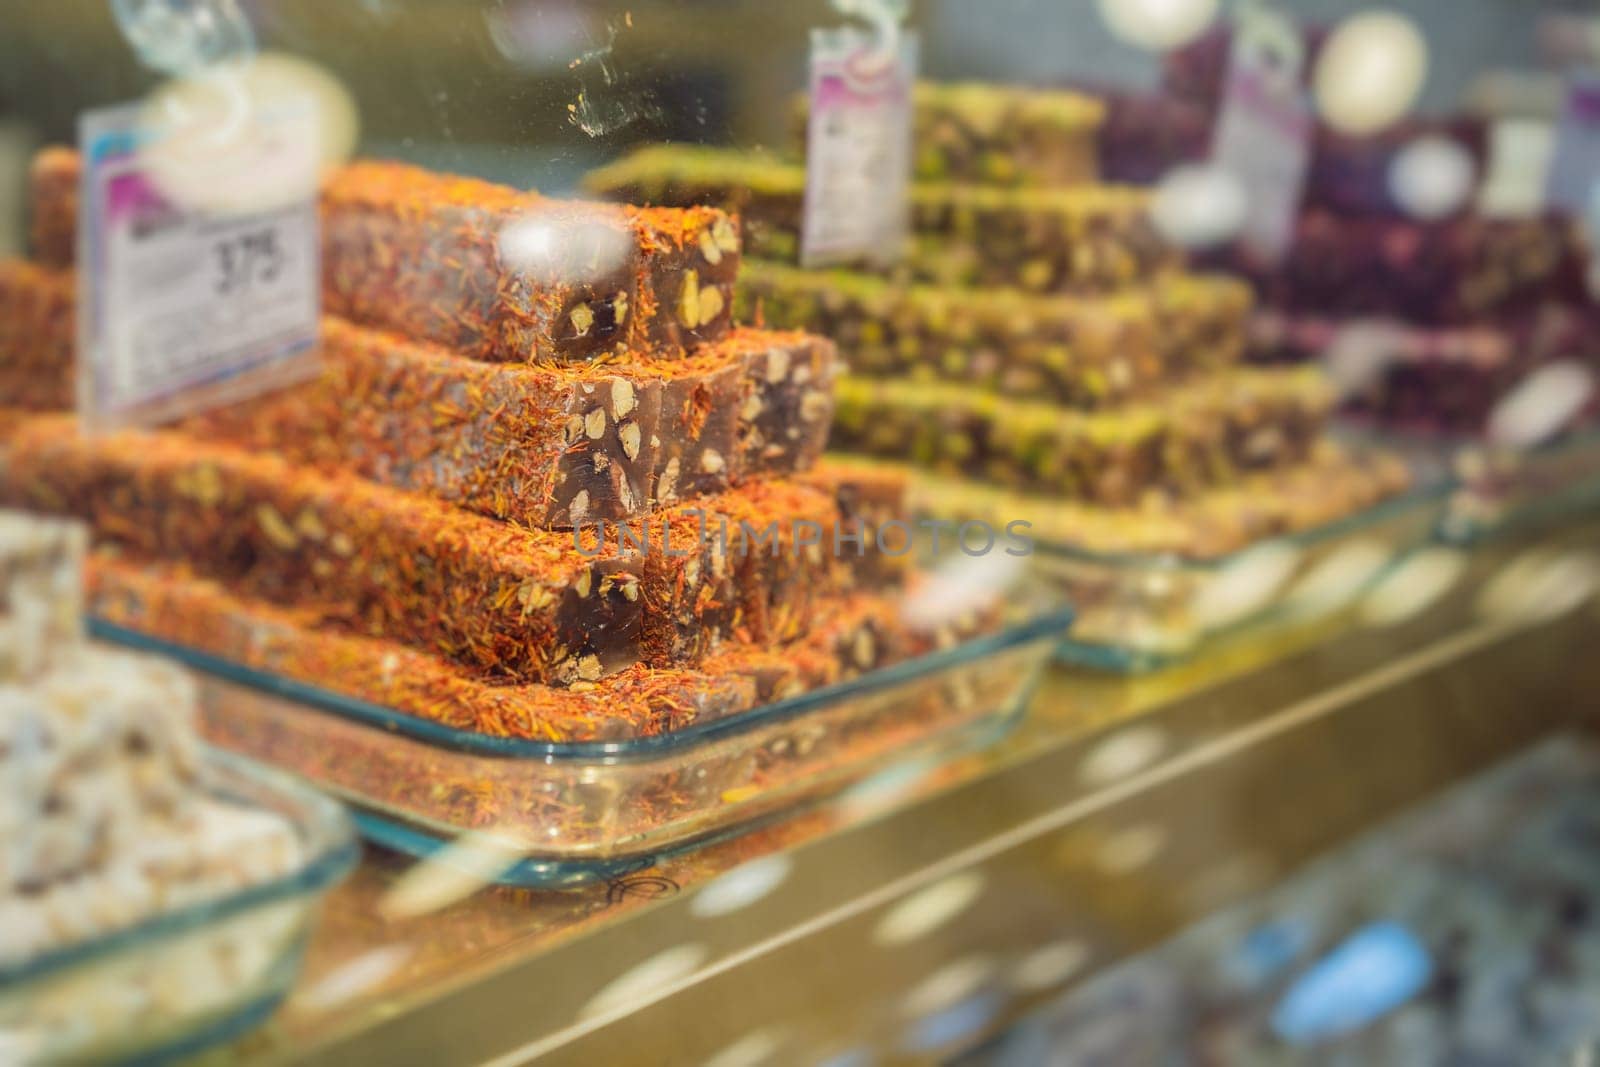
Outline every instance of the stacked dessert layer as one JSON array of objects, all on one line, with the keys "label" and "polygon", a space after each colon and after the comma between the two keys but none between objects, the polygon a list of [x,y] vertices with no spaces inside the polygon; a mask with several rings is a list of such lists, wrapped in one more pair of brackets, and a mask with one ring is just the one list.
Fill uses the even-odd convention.
[{"label": "stacked dessert layer", "polygon": [[1249,279],[1264,305],[1251,325],[1250,358],[1263,363],[1303,362],[1334,354],[1346,328],[1359,327],[1360,360],[1376,370],[1368,383],[1348,399],[1350,408],[1384,423],[1406,429],[1465,435],[1483,434],[1495,406],[1537,369],[1560,360],[1600,365],[1600,345],[1592,339],[1594,316],[1584,295],[1581,245],[1567,224],[1551,218],[1491,219],[1469,214],[1437,222],[1417,222],[1376,213],[1365,217],[1313,208],[1302,213],[1288,262],[1271,268],[1237,251],[1209,257],[1213,264]]},{"label": "stacked dessert layer", "polygon": [[[1248,279],[1262,304],[1251,329],[1250,358],[1267,363],[1315,361],[1327,354],[1346,328],[1361,326],[1353,359],[1373,369],[1368,381],[1345,400],[1350,411],[1392,427],[1467,436],[1482,435],[1496,406],[1539,368],[1561,361],[1600,363],[1585,284],[1586,254],[1571,222],[1553,214],[1495,217],[1478,205],[1465,202],[1444,218],[1418,219],[1403,201],[1396,178],[1411,147],[1448,145],[1482,177],[1491,171],[1488,124],[1465,114],[1438,118],[1409,118],[1373,134],[1355,137],[1320,125],[1316,130],[1292,246],[1284,262],[1266,262],[1235,247],[1207,254],[1206,266]],[[1160,90],[1112,97],[1101,148],[1104,171],[1115,180],[1153,184],[1181,164],[1204,161],[1222,100],[1233,37],[1231,29],[1212,32],[1167,56]],[[1327,31],[1313,27],[1305,31],[1307,81]],[[1376,320],[1387,326],[1382,334],[1369,328]]]},{"label": "stacked dessert layer", "polygon": [[0,857],[0,970],[57,949],[134,924],[142,919],[284,875],[298,864],[301,844],[289,822],[277,814],[218,800],[204,786],[193,683],[180,670],[159,660],[99,649],[84,642],[81,619],[86,538],[82,527],[0,511],[0,622],[7,654],[0,666]]},{"label": "stacked dessert layer", "polygon": [[[1252,302],[1248,286],[1232,278],[1185,272],[1180,255],[1157,237],[1147,217],[1147,194],[1133,188],[1093,184],[1096,166],[1061,163],[1090,157],[1103,109],[1086,97],[984,86],[923,86],[916,92],[916,182],[911,191],[913,230],[902,266],[881,275],[855,270],[805,272],[793,266],[803,205],[803,166],[726,150],[681,146],[649,147],[589,175],[589,189],[618,199],[676,206],[734,207],[746,213],[748,266],[747,314],[780,327],[817,330],[839,341],[852,372],[840,381],[834,445],[848,451],[918,465],[990,490],[918,495],[923,506],[958,517],[996,517],[993,499],[1069,546],[1118,552],[1150,541],[1184,554],[1213,554],[1241,547],[1251,537],[1333,517],[1305,507],[1268,508],[1275,521],[1217,522],[1218,514],[1266,493],[1298,496],[1309,477],[1339,482],[1338,498],[1354,510],[1399,490],[1406,480],[1391,464],[1357,464],[1322,437],[1334,397],[1320,377],[1305,372],[1240,368]],[[1016,143],[1031,146],[1012,168],[982,159]]]},{"label": "stacked dessert layer", "polygon": [[[334,171],[322,190],[324,305],[319,378],[155,431],[88,437],[69,415],[11,412],[0,418],[0,499],[89,520],[101,549],[93,566],[94,610],[109,619],[402,711],[493,734],[563,740],[630,737],[746,710],[762,700],[869,670],[950,636],[905,631],[892,602],[904,568],[878,554],[852,503],[861,495],[848,474],[814,468],[833,419],[834,344],[806,333],[742,328],[733,324],[741,250],[737,218],[716,208],[641,208],[560,200],[393,163],[359,162]],[[74,291],[68,226],[76,157],[53,150],[34,169],[36,255],[53,261],[0,264],[0,304],[22,311],[0,337],[0,380],[47,372],[70,382]]]}]

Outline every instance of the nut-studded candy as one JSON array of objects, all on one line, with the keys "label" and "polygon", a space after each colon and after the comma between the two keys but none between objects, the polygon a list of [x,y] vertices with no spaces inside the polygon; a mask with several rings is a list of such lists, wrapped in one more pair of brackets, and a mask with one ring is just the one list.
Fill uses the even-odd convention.
[{"label": "nut-studded candy", "polygon": [[[739,329],[681,359],[658,360],[646,352],[626,353],[609,361],[566,365],[486,363],[329,316],[323,320],[321,375],[307,383],[193,416],[181,425],[191,435],[275,451],[328,469],[345,469],[399,488],[420,490],[483,513],[539,527],[560,528],[597,520],[627,518],[766,474],[787,474],[806,468],[822,450],[827,422],[814,395],[830,391],[837,361],[830,342],[801,334]],[[7,260],[0,267],[0,318],[0,381],[18,380],[13,407],[70,407],[75,302],[71,276]]]},{"label": "nut-studded candy", "polygon": [[616,672],[638,661],[640,604],[624,595],[619,578],[637,572],[637,558],[583,556],[569,534],[532,532],[451,508],[423,496],[387,489],[344,475],[320,475],[296,468],[277,456],[206,444],[169,432],[83,436],[71,418],[46,415],[20,424],[0,448],[0,499],[81,517],[92,523],[97,537],[149,555],[180,558],[255,595],[285,603],[323,604],[351,630],[433,649],[489,677],[566,684]]},{"label": "nut-studded candy", "polygon": [[[334,170],[321,190],[323,293],[326,310],[359,322],[398,331],[484,360],[571,363],[644,348],[670,358],[714,340],[729,330],[732,290],[740,260],[737,223],[717,209],[643,209],[554,199],[471,178],[440,174],[396,162],[360,161]],[[34,161],[31,210],[38,256],[52,266],[72,264],[79,160],[69,148],[49,148]]]},{"label": "nut-studded candy", "polygon": [[[633,667],[612,676],[566,688],[488,683],[435,654],[388,641],[344,632],[318,611],[303,605],[283,606],[237,594],[180,567],[95,553],[90,569],[91,599],[97,615],[134,630],[204,650],[226,660],[293,679],[445,725],[489,735],[555,741],[611,740],[650,735],[746,710],[752,702],[751,687],[740,679]],[[212,730],[225,730],[225,717],[211,722]]]},{"label": "nut-studded candy", "polygon": [[564,362],[605,357],[647,346],[661,355],[675,355],[721,336],[730,327],[727,306],[739,260],[737,242],[726,237],[733,222],[717,210],[642,209],[556,200],[480,181],[438,174],[395,163],[359,162],[339,169],[323,190],[325,295],[330,310],[360,322],[393,329],[485,359],[536,362]]},{"label": "nut-studded candy", "polygon": [[1234,364],[1242,354],[1251,295],[1247,284],[1226,277],[1174,275],[1158,284],[1078,297],[1038,296],[1017,290],[908,286],[860,273],[805,271],[763,262],[747,262],[741,288],[742,317],[785,329],[806,329],[832,338],[849,357],[852,373],[864,377],[935,378],[1035,400],[1050,399],[1075,408],[1104,408],[1151,394],[1156,388]]},{"label": "nut-studded candy", "polygon": [[[1158,238],[1147,217],[1148,192],[1130,187],[1097,185],[1060,189],[1014,189],[954,184],[921,184],[912,189],[913,230],[917,233],[903,270],[915,279],[945,284],[1008,286],[1041,293],[1093,291],[1116,288],[1166,272],[1178,262],[1175,252]],[[797,257],[804,191],[804,169],[732,150],[668,144],[646,148],[588,175],[585,186],[597,194],[625,201],[674,206],[713,205],[742,215],[747,253],[792,263]]]},{"label": "nut-studded candy", "polygon": [[1130,506],[1152,491],[1180,496],[1227,483],[1242,472],[1296,463],[1308,454],[1325,423],[1333,398],[1330,389],[1315,372],[1237,371],[1175,390],[1148,403],[1108,412],[1078,413],[940,385],[848,379],[840,382],[834,444],[842,449],[926,465],[940,471],[1109,506]]},{"label": "nut-studded candy", "polygon": [[[1075,91],[1054,91],[976,83],[918,82],[913,93],[914,176],[918,182],[954,182],[1003,186],[1055,187],[1095,182],[1099,174],[1096,133],[1105,117],[1106,106],[1097,98]],[[795,103],[793,140],[803,156],[809,111],[807,98],[801,96]]]}]

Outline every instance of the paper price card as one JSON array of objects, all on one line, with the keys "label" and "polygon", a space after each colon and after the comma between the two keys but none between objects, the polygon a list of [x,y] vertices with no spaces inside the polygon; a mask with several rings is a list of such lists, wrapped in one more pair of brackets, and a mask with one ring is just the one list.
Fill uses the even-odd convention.
[{"label": "paper price card", "polygon": [[908,237],[912,148],[912,93],[917,65],[917,42],[911,34],[848,28],[813,30],[810,72],[810,109],[801,258],[807,267],[860,263],[888,266],[902,255]]},{"label": "paper price card", "polygon": [[1586,73],[1570,77],[1557,130],[1554,154],[1547,181],[1547,197],[1549,206],[1581,218],[1592,218],[1597,204],[1596,190],[1600,185],[1600,77]]},{"label": "paper price card", "polygon": [[1235,38],[1211,153],[1213,163],[1240,181],[1249,207],[1239,238],[1245,247],[1268,262],[1280,261],[1292,243],[1309,165],[1315,119],[1301,80],[1306,51],[1295,24],[1279,11],[1250,6],[1242,12]]},{"label": "paper price card", "polygon": [[235,135],[225,143],[155,131],[142,108],[124,107],[87,113],[79,124],[83,168],[79,228],[79,406],[86,425],[95,428],[156,423],[285,385],[313,374],[320,304],[319,223],[315,195],[316,127],[309,111],[294,107],[241,118],[225,127]]}]

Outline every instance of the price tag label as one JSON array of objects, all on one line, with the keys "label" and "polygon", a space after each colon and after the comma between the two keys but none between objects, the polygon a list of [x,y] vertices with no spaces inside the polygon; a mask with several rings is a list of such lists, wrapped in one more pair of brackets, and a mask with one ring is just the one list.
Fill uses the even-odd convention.
[{"label": "price tag label", "polygon": [[1596,203],[1596,190],[1600,183],[1600,77],[1585,73],[1572,76],[1568,83],[1564,102],[1556,132],[1556,142],[1546,186],[1548,206],[1582,218],[1592,217]]},{"label": "price tag label", "polygon": [[[165,421],[303,379],[316,371],[315,346],[320,308],[319,226],[314,181],[298,182],[299,192],[242,204],[207,195],[208,182],[237,184],[238,157],[217,162],[217,172],[208,179],[206,155],[187,154],[178,167],[141,121],[140,109],[129,107],[87,113],[79,127],[83,161],[79,261],[80,410],[86,425],[103,428]],[[309,115],[296,112],[259,119],[271,125],[271,137],[257,145],[267,158],[283,160],[293,147],[314,151],[316,129]]]},{"label": "price tag label", "polygon": [[1250,6],[1243,13],[1236,32],[1211,151],[1213,163],[1229,172],[1242,184],[1249,207],[1239,238],[1244,247],[1268,262],[1280,262],[1292,244],[1309,165],[1314,128],[1313,112],[1301,81],[1306,49],[1293,22],[1279,11]]},{"label": "price tag label", "polygon": [[899,32],[889,41],[880,33],[847,27],[813,31],[810,71],[810,107],[801,260],[808,267],[861,263],[890,265],[904,253],[909,226],[912,143],[912,93],[917,65],[917,42],[913,35]]}]

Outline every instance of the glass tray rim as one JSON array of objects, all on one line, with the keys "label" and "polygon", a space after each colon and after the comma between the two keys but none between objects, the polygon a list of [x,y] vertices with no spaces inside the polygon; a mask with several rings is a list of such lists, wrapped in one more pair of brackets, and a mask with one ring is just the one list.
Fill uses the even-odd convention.
[{"label": "glass tray rim", "polygon": [[[579,889],[645,872],[708,847],[732,841],[789,818],[810,805],[829,803],[815,796],[730,823],[705,834],[667,841],[656,847],[607,856],[564,855],[556,856],[531,852],[521,856],[514,865],[496,877],[494,884],[514,888],[561,891]],[[358,831],[367,842],[418,861],[430,860],[464,832],[442,833],[436,828],[395,813],[363,805],[359,798],[347,801]],[[1008,703],[1006,710],[959,728],[972,733],[971,748],[974,752],[1007,735],[1023,719],[1049,664],[1045,663]],[[901,756],[890,756],[891,766]],[[867,777],[883,772],[874,769]]]},{"label": "glass tray rim", "polygon": [[1262,537],[1228,553],[1210,557],[1188,557],[1169,552],[1099,552],[1046,541],[1037,542],[1037,552],[1043,560],[1061,560],[1130,569],[1144,567],[1205,573],[1222,570],[1263,546],[1277,544],[1297,548],[1307,548],[1377,525],[1413,510],[1445,505],[1459,487],[1455,478],[1441,478],[1320,524],[1289,533]]},{"label": "glass tray rim", "polygon": [[164,655],[222,680],[311,707],[318,711],[440,749],[481,757],[544,761],[623,762],[658,758],[790,720],[853,697],[886,690],[1043,640],[1058,641],[1068,634],[1077,612],[1066,604],[1030,611],[1027,617],[990,634],[876,670],[852,680],[823,687],[745,711],[652,736],[600,741],[556,742],[494,736],[443,725],[317,686],[236,663],[206,652],[91,617],[88,624],[92,636],[141,650]]},{"label": "glass tray rim", "polygon": [[283,797],[309,813],[295,822],[301,829],[312,824],[327,841],[297,869],[282,876],[214,899],[200,901],[173,911],[155,915],[96,938],[75,943],[7,967],[0,966],[0,995],[14,992],[22,986],[130,949],[173,938],[271,905],[331,888],[355,867],[361,852],[360,840],[345,805],[288,774],[241,756],[207,745],[205,758],[212,769],[222,771],[217,795],[229,796],[228,784],[242,780]]}]

